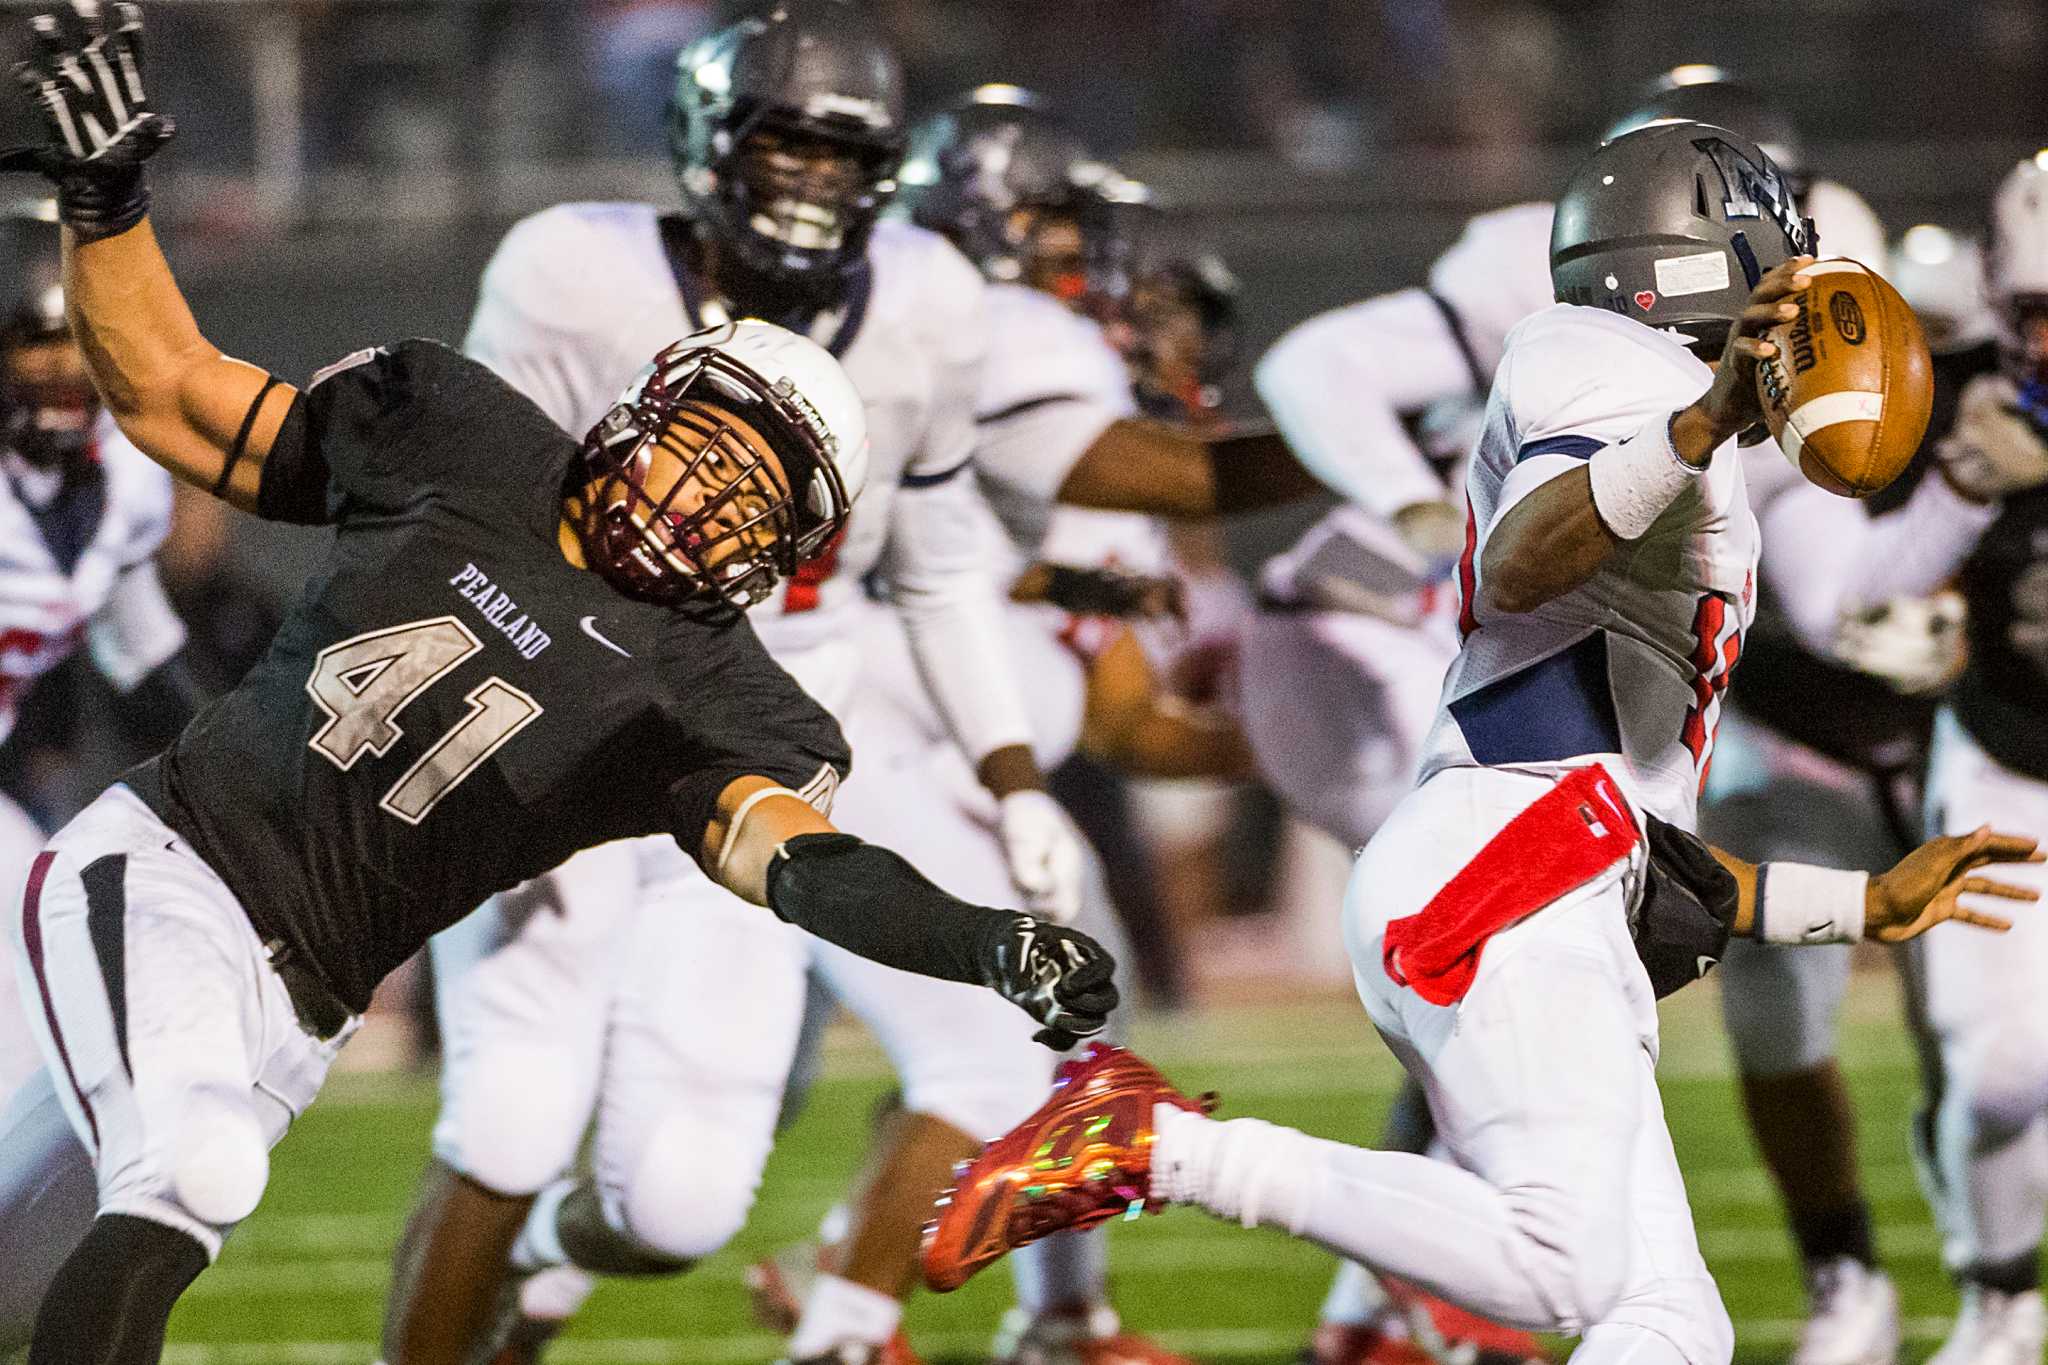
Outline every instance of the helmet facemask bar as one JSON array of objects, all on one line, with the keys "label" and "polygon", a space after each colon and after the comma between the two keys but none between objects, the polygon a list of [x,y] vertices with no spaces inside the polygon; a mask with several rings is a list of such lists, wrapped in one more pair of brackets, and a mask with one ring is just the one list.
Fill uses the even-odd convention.
[{"label": "helmet facemask bar", "polygon": [[[628,596],[670,605],[700,602],[721,613],[741,611],[767,598],[779,581],[819,551],[842,526],[850,503],[814,414],[805,414],[793,391],[771,388],[745,367],[702,346],[665,352],[635,396],[612,410],[586,441],[577,529],[592,566]],[[650,487],[659,456],[662,471],[676,471],[665,487]],[[770,446],[776,459],[768,459],[756,441]],[[695,505],[678,511],[678,501],[688,496]]]},{"label": "helmet facemask bar", "polygon": [[785,284],[834,288],[847,267],[861,258],[881,210],[895,190],[894,170],[901,153],[900,139],[851,120],[806,118],[777,109],[762,109],[735,121],[731,131],[718,134],[719,153],[706,168],[709,196],[719,204],[728,238],[747,266]]}]

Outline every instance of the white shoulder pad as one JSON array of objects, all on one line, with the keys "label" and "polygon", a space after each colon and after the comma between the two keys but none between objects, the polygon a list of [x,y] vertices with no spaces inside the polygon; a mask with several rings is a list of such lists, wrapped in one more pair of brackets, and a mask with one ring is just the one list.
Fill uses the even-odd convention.
[{"label": "white shoulder pad", "polygon": [[1601,309],[1558,304],[1526,319],[1509,333],[1506,354],[1496,383],[1495,402],[1506,402],[1521,444],[1573,433],[1609,441],[1631,433],[1656,411],[1674,411],[1696,400],[1712,381],[1712,371],[1675,339],[1655,329]]},{"label": "white shoulder pad", "polygon": [[1888,269],[1887,237],[1882,222],[1868,203],[1856,192],[1836,182],[1821,180],[1811,184],[1803,207],[1815,223],[1821,255],[1849,257],[1880,275]]},{"label": "white shoulder pad", "polygon": [[[604,330],[617,313],[621,298],[611,287],[626,272],[645,276],[649,262],[660,264],[657,212],[652,205],[632,203],[571,203],[551,207],[517,222],[503,239],[486,268],[482,283],[483,296],[559,331]],[[474,328],[489,326],[490,310],[480,306],[471,335],[470,349],[480,340]]]},{"label": "white shoulder pad", "polygon": [[1460,238],[1432,265],[1428,289],[1455,312],[1478,366],[1485,371],[1498,363],[1509,331],[1523,318],[1554,303],[1549,268],[1549,244],[1553,211],[1550,203],[1525,203],[1479,215],[1468,222]]},{"label": "white shoulder pad", "polygon": [[1048,294],[1018,285],[996,284],[988,288],[987,313],[990,341],[976,413],[984,419],[1022,404],[1052,397],[1076,398],[1100,405],[1116,418],[1134,412],[1128,370],[1097,324],[1076,314]]}]

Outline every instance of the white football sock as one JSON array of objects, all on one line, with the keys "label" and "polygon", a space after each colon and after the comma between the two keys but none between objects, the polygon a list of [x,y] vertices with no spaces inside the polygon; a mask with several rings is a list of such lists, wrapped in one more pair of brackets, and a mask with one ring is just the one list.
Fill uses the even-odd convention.
[{"label": "white football sock", "polygon": [[1009,1256],[1018,1306],[1033,1318],[1051,1310],[1082,1310],[1106,1300],[1106,1253],[1100,1228],[1083,1233],[1061,1232],[1016,1250]]},{"label": "white football sock", "polygon": [[562,1178],[545,1188],[536,1198],[511,1250],[510,1263],[516,1271],[531,1272],[571,1263],[562,1245],[556,1220],[566,1195],[576,1188],[577,1181]]},{"label": "white football sock", "polygon": [[1286,1230],[1344,1257],[1398,1277],[1497,1321],[1552,1330],[1577,1330],[1523,1267],[1527,1251],[1544,1252],[1518,1224],[1513,1201],[1475,1174],[1425,1157],[1363,1148],[1316,1138],[1255,1119],[1215,1120],[1165,1104],[1156,1107],[1152,1173],[1153,1194],[1172,1202],[1197,1204],[1219,1217]]},{"label": "white football sock", "polygon": [[849,1343],[879,1345],[886,1342],[900,1325],[904,1305],[893,1297],[833,1274],[820,1274],[805,1302],[796,1328],[787,1346],[787,1356],[796,1361],[812,1358]]}]

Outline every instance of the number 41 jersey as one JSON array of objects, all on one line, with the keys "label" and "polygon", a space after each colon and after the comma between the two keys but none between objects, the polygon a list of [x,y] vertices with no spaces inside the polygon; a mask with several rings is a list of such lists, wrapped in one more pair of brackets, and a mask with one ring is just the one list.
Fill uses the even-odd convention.
[{"label": "number 41 jersey", "polygon": [[835,723],[768,657],[744,621],[717,623],[619,596],[599,575],[570,566],[560,548],[561,491],[579,448],[550,419],[481,365],[432,342],[412,341],[345,360],[298,400],[264,466],[259,509],[267,518],[336,525],[337,543],[262,659],[239,687],[207,708],[165,753],[130,774],[127,780],[227,883],[264,937],[281,939],[359,1011],[385,973],[490,894],[549,870],[583,847],[667,831],[695,852],[725,786],[759,773],[826,807],[849,758]]},{"label": "number 41 jersey", "polygon": [[1760,538],[1733,440],[1716,451],[1710,464],[1638,540],[1623,543],[1585,583],[1526,613],[1495,612],[1483,600],[1486,537],[1513,506],[1547,482],[1583,467],[1596,449],[1627,439],[1666,439],[1659,424],[1706,392],[1713,373],[1674,338],[1623,317],[1592,308],[1557,305],[1525,319],[1510,333],[1467,478],[1469,532],[1458,572],[1462,646],[1446,677],[1440,710],[1425,749],[1423,777],[1452,766],[1553,766],[1604,758],[1632,800],[1685,829],[1692,828],[1722,703],[1753,609]]}]

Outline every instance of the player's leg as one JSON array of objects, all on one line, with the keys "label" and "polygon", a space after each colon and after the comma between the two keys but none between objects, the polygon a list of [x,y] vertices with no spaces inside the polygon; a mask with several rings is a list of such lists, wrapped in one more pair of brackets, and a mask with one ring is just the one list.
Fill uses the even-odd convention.
[{"label": "player's leg", "polygon": [[[1804,1265],[1811,1309],[1794,1356],[1795,1365],[1887,1365],[1897,1354],[1899,1329],[1896,1291],[1878,1263],[1870,1210],[1857,1165],[1855,1111],[1836,1058],[1836,1022],[1849,981],[1850,951],[1846,946],[1794,950],[1736,939],[1722,962],[1722,1002],[1751,1132],[1778,1190]],[[1899,854],[1869,779],[1789,744],[1736,714],[1725,718],[1701,829],[1706,838],[1754,861],[1782,859],[1883,871]]]},{"label": "player's leg", "polygon": [[[41,1066],[41,1057],[12,971],[0,973],[0,1105]],[[0,907],[16,908],[31,864],[44,847],[46,835],[17,803],[0,793]]]},{"label": "player's leg", "polygon": [[0,1111],[0,1246],[8,1249],[0,1261],[0,1361],[27,1345],[37,1309],[55,1273],[90,1228],[98,1198],[89,1154],[70,1127],[48,1069],[39,1069],[17,1087],[10,1101]]},{"label": "player's leg", "polygon": [[[1579,819],[1604,789],[1595,774],[1575,798],[1527,775],[1459,768],[1435,776],[1398,809],[1357,864],[1346,906],[1346,940],[1366,1008],[1394,1052],[1425,1083],[1440,1134],[1457,1164],[1345,1146],[1251,1119],[1211,1121],[1128,1055],[1107,1051],[1078,1068],[1031,1123],[1016,1129],[965,1173],[924,1258],[928,1280],[955,1283],[1032,1222],[990,1224],[992,1201],[1011,1211],[1010,1178],[1049,1131],[1087,1133],[1073,1155],[1127,1169],[1150,1201],[1197,1203],[1218,1216],[1284,1229],[1501,1321],[1583,1335],[1588,1360],[1727,1365],[1733,1332],[1697,1251],[1652,1075],[1656,1033],[1655,1001],[1626,929],[1626,872],[1641,862],[1640,844],[1620,855],[1615,820]],[[1438,931],[1467,915],[1517,910],[1490,898],[1510,891],[1535,910],[1488,941],[1474,978],[1451,1004],[1437,1005],[1392,978],[1383,964],[1388,924],[1434,906]],[[1110,1214],[1131,1197],[1101,1182],[1077,1186],[1060,1216],[1071,1221]],[[1479,857],[1514,863],[1513,881],[1465,870]],[[1585,860],[1610,860],[1606,869],[1585,880]],[[1078,1122],[1092,1112],[1105,1114],[1106,1131]],[[1130,1108],[1157,1098],[1148,1123]]]},{"label": "player's leg", "polygon": [[[1655,1015],[1626,935],[1621,886],[1613,878],[1496,937],[1470,991],[1456,1008],[1430,1005],[1386,979],[1379,963],[1380,914],[1348,912],[1362,991],[1396,1054],[1423,1079],[1457,1164],[1330,1143],[1249,1119],[1220,1123],[1190,1114],[1163,1115],[1154,1155],[1154,1193],[1229,1217],[1288,1230],[1500,1321],[1585,1336],[1581,1356],[1719,1365],[1732,1351],[1732,1334],[1696,1250],[1649,1065]],[[1354,901],[1411,870],[1368,856],[1354,882]]]},{"label": "player's leg", "polygon": [[591,1275],[659,1275],[679,1272],[721,1248],[744,1224],[765,1166],[799,1034],[806,991],[806,940],[796,930],[709,882],[686,857],[651,850],[623,948],[624,961],[607,1025],[591,1172],[555,1182],[536,1201],[512,1249],[512,1264],[522,1279],[516,1310],[496,1327],[507,1361],[538,1360],[543,1346],[581,1302],[572,1282]]},{"label": "player's leg", "polygon": [[[1922,1007],[1938,1053],[1940,1086],[1931,1126],[1931,1183],[1948,1266],[1964,1286],[1963,1312],[1936,1359],[1942,1365],[2039,1361],[2046,1329],[2037,1267],[2044,1217],[2048,1217],[2048,1015],[2040,1006],[2048,987],[2048,921],[2020,915],[2010,932],[1987,943],[1972,935],[1933,934],[1914,956]],[[1987,755],[1948,713],[1938,721],[1929,779],[1930,823],[1939,831],[1961,831],[1990,821],[2005,829],[2048,835],[2048,786],[2003,768]],[[1999,867],[2000,877],[2048,890],[2048,878],[2038,866]]]},{"label": "player's leg", "polygon": [[98,1217],[58,1272],[38,1310],[31,1365],[154,1362],[175,1300],[218,1251],[224,1233],[254,1209],[268,1180],[268,1150],[316,1091],[350,1024],[332,1001],[295,1004],[227,886],[125,788],[115,787],[58,834],[35,865],[13,926],[20,980],[39,1007],[30,1016],[71,1126],[95,1158]]},{"label": "player's leg", "polygon": [[463,921],[436,936],[430,946],[443,1048],[441,1107],[434,1130],[434,1150],[396,1253],[383,1335],[389,1365],[462,1365],[491,1326],[511,1246],[537,1194],[571,1167],[594,1107],[615,961],[621,958],[626,913],[638,888],[638,858],[631,844],[613,844],[581,853],[551,874],[490,900]]}]

